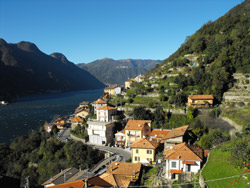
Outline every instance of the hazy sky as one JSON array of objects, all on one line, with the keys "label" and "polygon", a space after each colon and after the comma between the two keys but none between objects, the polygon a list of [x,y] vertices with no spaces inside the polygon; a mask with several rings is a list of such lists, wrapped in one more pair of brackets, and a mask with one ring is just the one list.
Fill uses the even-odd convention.
[{"label": "hazy sky", "polygon": [[41,50],[47,54],[55,52],[61,52],[71,61],[75,63],[85,63],[106,57],[117,59],[125,59],[129,58],[144,59],[164,59],[176,51],[185,40],[186,36],[194,34],[202,25],[210,20],[213,21],[222,16],[233,7],[241,2],[241,0],[139,0],[14,0],[0,0],[0,37],[10,43],[16,43],[22,41],[29,41],[35,43]]}]

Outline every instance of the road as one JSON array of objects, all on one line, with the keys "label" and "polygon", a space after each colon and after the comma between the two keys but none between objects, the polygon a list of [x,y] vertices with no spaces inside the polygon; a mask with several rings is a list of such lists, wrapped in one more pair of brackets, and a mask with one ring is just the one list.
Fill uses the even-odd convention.
[{"label": "road", "polygon": [[120,156],[123,157],[122,161],[124,161],[128,160],[131,156],[131,151],[127,149],[118,148],[116,147],[100,146],[88,144],[90,146],[94,148],[102,150],[111,152]]},{"label": "road", "polygon": [[59,131],[58,136],[58,140],[63,141],[61,142],[66,142],[68,138],[69,140],[70,136],[70,128],[65,128],[67,129],[63,129]]},{"label": "road", "polygon": [[[84,143],[94,148],[105,151],[111,152],[118,155],[122,157],[122,161],[124,161],[128,160],[131,156],[131,151],[129,149],[125,149],[114,147],[105,146],[97,145],[93,145],[88,143]],[[70,128],[65,129],[61,130],[58,134],[58,139],[61,141],[66,142],[66,139],[70,139]]]}]

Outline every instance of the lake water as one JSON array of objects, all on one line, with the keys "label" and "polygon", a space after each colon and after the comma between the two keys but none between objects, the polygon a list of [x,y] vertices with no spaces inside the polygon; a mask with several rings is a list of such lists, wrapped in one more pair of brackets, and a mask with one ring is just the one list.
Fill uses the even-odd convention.
[{"label": "lake water", "polygon": [[51,121],[55,115],[61,115],[59,116],[68,115],[74,113],[74,109],[78,106],[80,102],[84,101],[88,101],[92,102],[102,96],[103,89],[98,90],[92,90],[72,92],[54,93],[50,94],[36,95],[24,97],[17,99],[16,102],[10,104],[6,106],[0,106],[0,142],[4,142],[9,143],[17,136],[22,135],[27,135],[31,130],[38,129],[40,125],[43,125],[45,121]]}]

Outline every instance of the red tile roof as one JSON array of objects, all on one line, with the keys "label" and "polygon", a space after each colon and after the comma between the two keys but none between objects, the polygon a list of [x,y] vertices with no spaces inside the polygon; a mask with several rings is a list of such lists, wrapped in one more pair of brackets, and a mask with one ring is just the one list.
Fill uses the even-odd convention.
[{"label": "red tile roof", "polygon": [[126,125],[125,130],[142,130],[145,125],[149,123],[151,124],[152,121],[150,120],[129,120]]},{"label": "red tile roof", "polygon": [[93,102],[95,104],[108,104],[106,102],[101,99],[99,99]]},{"label": "red tile roof", "polygon": [[177,160],[192,161],[202,161],[204,155],[203,153],[203,149],[199,147],[195,146],[192,146],[185,143],[180,144],[176,145],[175,145],[171,148],[173,149],[168,149],[164,150],[165,159],[173,159]]},{"label": "red tile roof", "polygon": [[172,169],[170,169],[170,173],[179,174],[183,173],[182,172],[182,170]]},{"label": "red tile roof", "polygon": [[195,161],[182,161],[182,164],[186,164],[193,165],[195,164]]},{"label": "red tile roof", "polygon": [[88,187],[95,188],[106,188],[114,186],[112,185],[101,178],[99,177],[90,177],[92,178],[85,178],[80,180],[69,182],[68,182],[61,184],[53,186],[50,186],[50,188],[70,188],[68,187],[73,188],[84,188],[85,186],[85,180],[87,179],[88,185]]},{"label": "red tile roof", "polygon": [[162,137],[166,136],[166,134],[167,134],[172,130],[166,129],[153,129],[150,134],[151,135],[148,135],[153,137],[154,136],[164,138]]},{"label": "red tile roof", "polygon": [[137,140],[132,144],[130,146],[131,148],[135,148],[150,149],[156,149],[159,145],[159,143],[154,141],[151,141],[145,138],[142,138]]},{"label": "red tile roof", "polygon": [[109,106],[104,106],[102,107],[101,107],[95,110],[116,110],[116,108]]},{"label": "red tile roof", "polygon": [[74,117],[73,117],[71,121],[72,122],[83,122],[82,118],[81,118],[78,116]]},{"label": "red tile roof", "polygon": [[184,135],[187,130],[189,126],[190,125],[185,125],[187,126],[181,126],[183,127],[176,128],[172,130],[167,134],[166,135],[163,139],[164,140],[177,137],[182,136]]},{"label": "red tile roof", "polygon": [[204,100],[205,99],[213,100],[214,99],[213,95],[189,95],[188,98],[196,100],[200,99]]}]

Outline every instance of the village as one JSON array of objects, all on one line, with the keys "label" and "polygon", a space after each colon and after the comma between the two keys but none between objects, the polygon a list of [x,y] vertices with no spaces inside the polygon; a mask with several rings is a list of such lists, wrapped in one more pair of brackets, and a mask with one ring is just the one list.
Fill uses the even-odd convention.
[{"label": "village", "polygon": [[[51,132],[55,126],[58,130],[58,139],[64,142],[71,140],[80,141],[106,153],[105,158],[92,168],[83,170],[74,168],[74,167],[63,170],[42,184],[41,186],[54,188],[73,187],[77,184],[87,187],[95,186],[102,187],[127,187],[140,185],[145,171],[153,171],[154,185],[170,185],[179,178],[188,181],[193,181],[206,162],[210,151],[191,144],[195,142],[191,136],[193,130],[187,125],[176,128],[169,129],[159,128],[152,128],[152,120],[134,120],[133,117],[126,117],[116,106],[108,104],[107,99],[113,96],[120,95],[124,95],[129,88],[131,84],[135,82],[140,83],[146,78],[140,75],[125,82],[125,87],[114,85],[108,87],[104,89],[104,96],[93,102],[84,101],[79,104],[73,115],[53,120],[50,124],[45,125],[46,132]],[[211,95],[189,95],[187,101],[186,107],[203,108],[212,108],[214,97]],[[79,130],[83,130],[85,134],[78,135]]]}]

